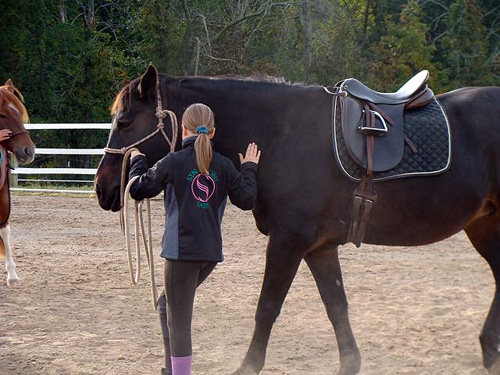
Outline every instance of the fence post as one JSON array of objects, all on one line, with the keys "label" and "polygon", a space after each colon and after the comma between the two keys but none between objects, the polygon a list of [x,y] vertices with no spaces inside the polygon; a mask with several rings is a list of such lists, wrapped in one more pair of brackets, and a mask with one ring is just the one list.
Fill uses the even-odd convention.
[{"label": "fence post", "polygon": [[[15,174],[11,173],[10,176],[10,186],[17,187],[18,187],[18,174]],[[18,163],[17,158],[16,158],[14,153],[11,153],[10,156],[10,163],[12,168],[15,169],[18,167]]]}]

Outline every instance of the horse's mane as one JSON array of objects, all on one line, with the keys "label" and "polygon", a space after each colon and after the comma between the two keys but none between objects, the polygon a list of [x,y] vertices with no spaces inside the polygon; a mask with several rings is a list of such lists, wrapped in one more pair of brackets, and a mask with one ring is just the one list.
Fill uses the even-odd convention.
[{"label": "horse's mane", "polygon": [[140,78],[137,78],[132,81],[123,87],[117,95],[113,103],[110,108],[110,112],[113,117],[116,111],[122,111],[129,107],[131,103],[131,94],[138,84],[139,84]]},{"label": "horse's mane", "polygon": [[[278,77],[265,75],[241,76],[227,74],[229,75],[207,76],[200,76],[178,77],[180,81],[186,79],[197,78],[217,81],[218,80],[222,81],[227,80],[247,82],[260,82],[298,86],[303,86],[303,83],[294,83],[287,81],[282,77]],[[113,117],[116,111],[124,111],[131,106],[132,94],[137,88],[141,78],[136,78],[123,87],[119,92],[110,108],[110,112]],[[161,76],[167,77],[167,75],[160,73]],[[161,95],[164,95],[163,91]]]},{"label": "horse's mane", "polygon": [[[7,117],[16,117],[20,116],[23,123],[29,122],[29,117],[26,109],[22,101],[23,97],[19,90],[12,86],[5,85],[0,87],[0,113],[2,113]],[[19,112],[19,113],[15,111],[16,108]],[[14,90],[14,92],[11,91]]]},{"label": "horse's mane", "polygon": [[258,75],[244,76],[228,74],[226,75],[219,75],[211,78],[216,79],[226,79],[242,81],[257,82],[263,82],[283,84],[289,84],[294,85],[299,83],[294,83],[287,81],[284,77],[280,77],[265,75]]}]

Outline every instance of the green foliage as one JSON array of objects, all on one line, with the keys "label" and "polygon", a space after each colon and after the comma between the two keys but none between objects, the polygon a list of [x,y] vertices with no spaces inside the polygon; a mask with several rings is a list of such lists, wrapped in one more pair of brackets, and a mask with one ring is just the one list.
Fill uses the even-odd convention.
[{"label": "green foliage", "polygon": [[373,22],[373,17],[367,9],[366,1],[351,1],[341,5],[324,7],[316,10],[322,17],[317,20],[314,27],[314,62],[313,66],[315,81],[331,85],[344,78],[353,77],[370,82],[363,55],[364,47],[369,30],[364,26]]},{"label": "green foliage", "polygon": [[[281,76],[290,81],[331,85],[344,77],[357,77],[376,89],[385,91],[398,88],[416,72],[427,68],[431,73],[431,88],[439,92],[467,85],[497,85],[499,81],[500,57],[498,0],[408,0],[293,0],[287,1],[259,0],[86,0],[0,0],[0,80],[11,78],[24,94],[32,122],[110,122],[109,106],[122,85],[141,74],[151,61],[161,70],[172,75],[196,74],[203,75],[233,74]],[[39,147],[103,147],[107,137],[105,131],[38,131],[31,134]],[[69,162],[74,166],[94,166],[95,160],[88,158],[72,158]],[[44,164],[68,163],[66,159],[37,157],[37,161]]]},{"label": "green foliage", "polygon": [[182,74],[181,64],[177,63],[182,60],[183,38],[186,32],[186,25],[184,21],[179,18],[179,9],[174,8],[178,1],[150,0],[140,1],[141,6],[136,11],[133,19],[130,23],[131,30],[129,43],[133,44],[133,54],[137,55],[139,59],[143,61],[142,70],[150,61],[161,71],[174,75],[178,75]]},{"label": "green foliage", "polygon": [[444,50],[444,55],[449,66],[451,82],[451,86],[490,84],[495,83],[490,74],[491,65],[492,61],[488,59],[489,44],[486,37],[487,33],[487,28],[482,24],[483,14],[481,9],[475,1],[467,0],[458,0],[452,4],[446,17],[447,30],[446,35],[442,40],[442,46]]},{"label": "green foliage", "polygon": [[370,71],[376,82],[376,86],[388,91],[396,89],[417,71],[424,69],[433,72],[437,70],[433,62],[433,54],[436,48],[430,41],[429,27],[421,21],[421,9],[418,3],[414,0],[410,0],[402,9],[401,14],[397,16],[387,16],[385,22],[387,33],[381,37],[379,42],[371,48],[373,55],[373,60],[370,64]]}]

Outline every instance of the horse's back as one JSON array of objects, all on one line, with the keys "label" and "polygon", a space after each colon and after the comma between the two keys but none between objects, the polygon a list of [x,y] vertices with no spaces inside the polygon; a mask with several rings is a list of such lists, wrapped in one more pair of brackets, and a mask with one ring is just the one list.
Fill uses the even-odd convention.
[{"label": "horse's back", "polygon": [[465,87],[442,94],[436,96],[443,106],[449,118],[451,123],[462,123],[467,122],[467,126],[475,126],[480,130],[487,129],[491,131],[500,127],[498,120],[500,113],[500,87],[494,86],[489,86],[485,87]]},{"label": "horse's back", "polygon": [[500,193],[500,147],[497,147],[500,143],[500,87],[492,86],[485,87],[467,87],[455,90],[438,96],[439,100],[442,104],[449,119],[452,131],[452,146],[454,150],[454,164],[460,163],[465,169],[467,164],[475,170],[484,170],[493,183],[496,181],[495,189]]}]

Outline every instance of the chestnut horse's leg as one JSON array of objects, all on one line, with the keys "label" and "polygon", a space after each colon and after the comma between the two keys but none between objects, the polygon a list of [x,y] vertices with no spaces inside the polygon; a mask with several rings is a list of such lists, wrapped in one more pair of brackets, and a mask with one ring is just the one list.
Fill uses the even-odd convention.
[{"label": "chestnut horse's leg", "polygon": [[493,375],[500,375],[500,210],[497,209],[492,215],[484,216],[475,220],[465,228],[466,232],[477,251],[483,256],[490,266],[495,279],[496,288],[492,304],[480,336],[480,341],[483,353],[483,364]]},{"label": "chestnut horse's leg", "polygon": [[0,236],[3,242],[4,248],[5,248],[6,260],[7,279],[7,283],[10,287],[16,285],[20,283],[20,279],[17,274],[16,269],[16,265],[13,258],[12,251],[10,245],[10,224],[8,224],[1,228],[0,229]]},{"label": "chestnut horse's leg", "polygon": [[339,350],[340,362],[340,368],[337,375],[353,375],[359,373],[361,366],[361,356],[352,331],[348,315],[348,304],[344,288],[340,264],[338,257],[338,247],[316,250],[307,254],[305,259],[314,277],[329,318],[335,331]]},{"label": "chestnut horse's leg", "polygon": [[308,246],[302,241],[284,233],[270,235],[267,248],[265,274],[255,317],[255,326],[253,336],[247,353],[240,367],[233,375],[258,375],[264,366],[267,346],[271,331],[274,323],[279,315],[285,298]]}]

